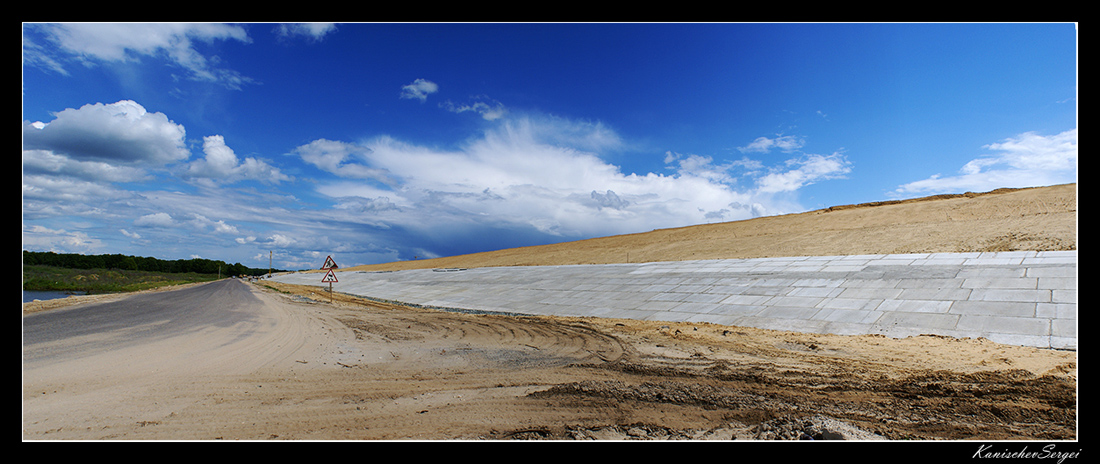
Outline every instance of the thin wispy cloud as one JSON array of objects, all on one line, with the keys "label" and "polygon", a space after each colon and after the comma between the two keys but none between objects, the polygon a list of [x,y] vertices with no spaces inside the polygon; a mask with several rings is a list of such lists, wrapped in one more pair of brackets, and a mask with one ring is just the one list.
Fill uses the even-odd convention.
[{"label": "thin wispy cloud", "polygon": [[471,112],[479,115],[484,119],[490,121],[499,119],[505,115],[507,111],[503,104],[500,102],[482,97],[471,103],[459,104],[449,101],[440,104],[441,107],[449,111],[457,113]]},{"label": "thin wispy cloud", "polygon": [[31,225],[23,224],[23,246],[27,249],[32,249],[42,251],[50,251],[62,253],[98,253],[103,251],[103,242],[91,237],[87,233],[80,231],[73,231],[62,229],[52,229],[37,225]]},{"label": "thin wispy cloud", "polygon": [[1031,131],[981,147],[993,153],[972,159],[952,175],[946,176],[938,174],[922,180],[907,183],[900,186],[893,192],[895,196],[906,196],[967,191],[985,191],[1001,188],[1016,188],[1071,183],[1077,181],[1077,130],[1073,129],[1058,134],[1042,135]]},{"label": "thin wispy cloud", "polygon": [[827,155],[810,154],[786,160],[783,167],[773,170],[757,180],[758,190],[763,193],[792,192],[812,184],[822,181],[842,178],[851,171],[850,163],[840,152]]},{"label": "thin wispy cloud", "polygon": [[755,139],[750,143],[738,149],[744,153],[765,153],[772,150],[776,150],[788,152],[800,149],[806,142],[799,137],[788,135],[783,135],[772,138],[762,136]]},{"label": "thin wispy cloud", "polygon": [[304,37],[312,41],[319,41],[328,35],[336,32],[337,26],[333,23],[296,23],[292,24],[281,24],[276,26],[275,33],[282,37]]},{"label": "thin wispy cloud", "polygon": [[251,42],[247,32],[242,26],[206,23],[49,23],[24,25],[40,30],[54,47],[47,50],[39,44],[30,49],[24,48],[24,54],[31,54],[32,61],[47,63],[56,70],[67,68],[66,62],[81,66],[94,66],[106,63],[125,63],[162,57],[184,71],[187,78],[202,81],[218,83],[232,89],[237,89],[253,80],[232,69],[221,66],[218,61],[199,52],[195,46],[195,42],[206,43],[221,41]]},{"label": "thin wispy cloud", "polygon": [[400,97],[404,99],[414,99],[423,102],[427,100],[428,95],[435,93],[439,91],[439,87],[436,83],[423,79],[417,79],[409,84],[402,87]]}]

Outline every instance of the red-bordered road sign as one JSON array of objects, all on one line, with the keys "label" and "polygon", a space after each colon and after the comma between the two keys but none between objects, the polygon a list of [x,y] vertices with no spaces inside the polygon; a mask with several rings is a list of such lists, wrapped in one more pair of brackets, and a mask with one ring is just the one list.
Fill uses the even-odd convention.
[{"label": "red-bordered road sign", "polygon": [[331,256],[328,256],[325,261],[321,269],[322,270],[330,269],[334,269],[338,268],[338,266],[335,262]]},{"label": "red-bordered road sign", "polygon": [[321,282],[324,283],[331,283],[338,282],[338,280],[334,273],[332,269],[329,269],[325,276],[322,278]]}]

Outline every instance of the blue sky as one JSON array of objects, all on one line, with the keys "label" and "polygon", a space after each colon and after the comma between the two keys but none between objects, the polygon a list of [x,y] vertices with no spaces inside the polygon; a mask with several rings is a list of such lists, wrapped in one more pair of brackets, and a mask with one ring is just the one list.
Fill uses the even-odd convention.
[{"label": "blue sky", "polygon": [[451,255],[805,211],[829,206],[931,195],[1077,182],[1077,30],[1073,23],[914,24],[496,23],[359,23],[345,24],[23,23],[22,229],[24,250],[95,254],[116,253],[172,259],[199,257],[266,268],[270,252],[278,269],[317,269],[328,255],[344,266]]}]

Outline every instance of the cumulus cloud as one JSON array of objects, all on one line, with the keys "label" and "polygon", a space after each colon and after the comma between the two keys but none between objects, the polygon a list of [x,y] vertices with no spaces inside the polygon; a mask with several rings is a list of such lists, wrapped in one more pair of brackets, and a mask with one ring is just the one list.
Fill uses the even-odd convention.
[{"label": "cumulus cloud", "polygon": [[105,62],[118,63],[138,60],[144,57],[165,57],[174,65],[185,70],[189,79],[217,83],[236,90],[251,80],[234,71],[216,66],[216,60],[206,57],[195,48],[195,41],[208,42],[230,40],[245,43],[251,42],[246,31],[242,26],[207,23],[49,23],[28,25],[28,28],[45,36],[46,40],[53,44],[59,55],[50,54],[43,46],[36,46],[29,49],[33,55],[27,64],[42,64],[53,70],[60,68],[62,60],[75,60],[84,65],[92,65]]},{"label": "cumulus cloud", "polygon": [[156,178],[155,173],[189,157],[185,144],[183,127],[171,121],[164,114],[148,112],[140,104],[126,100],[111,104],[92,104],[55,113],[55,119],[48,122],[23,122],[22,179],[24,217],[43,218],[66,214],[108,218],[129,207],[140,194],[119,188],[115,184],[149,182]]},{"label": "cumulus cloud", "polygon": [[133,223],[138,226],[149,227],[171,227],[175,225],[175,222],[169,213],[159,212],[144,215],[138,218]]},{"label": "cumulus cloud", "polygon": [[926,179],[908,183],[898,187],[893,194],[899,196],[968,191],[986,191],[998,188],[1020,188],[1076,182],[1077,172],[1077,128],[1057,134],[1046,136],[1031,131],[981,147],[995,152],[975,158],[963,165],[954,176],[934,175]]},{"label": "cumulus cloud", "polygon": [[285,248],[294,244],[297,241],[292,238],[282,234],[274,234],[268,238],[268,242],[273,246],[281,248]]},{"label": "cumulus cloud", "polygon": [[606,192],[602,193],[595,191],[591,191],[591,197],[595,202],[598,208],[610,208],[620,210],[626,208],[629,204],[629,202],[620,198],[613,190],[607,190]]},{"label": "cumulus cloud", "polygon": [[149,166],[160,166],[187,159],[189,154],[185,144],[185,131],[183,126],[175,123],[162,113],[148,112],[142,105],[130,100],[125,100],[110,104],[89,104],[76,109],[69,108],[56,113],[54,120],[48,123],[23,121],[23,150],[42,150],[77,161],[105,162],[114,165]]},{"label": "cumulus cloud", "polygon": [[226,145],[223,137],[218,135],[204,137],[203,150],[205,157],[188,164],[186,171],[187,177],[212,181],[223,181],[232,182],[246,179],[272,183],[276,183],[291,179],[278,169],[261,160],[251,157],[240,160],[232,149]]},{"label": "cumulus cloud", "polygon": [[[63,177],[95,183],[113,183],[149,181],[151,172],[188,160],[191,154],[186,144],[184,127],[171,120],[163,113],[148,111],[141,105],[129,99],[109,104],[98,103],[62,110],[49,122],[23,122],[23,162],[25,178],[39,176]],[[279,169],[251,156],[241,160],[219,135],[205,137],[203,145],[204,158],[188,163],[182,170],[187,178],[226,182],[249,179],[273,183],[289,180]]]},{"label": "cumulus cloud", "polygon": [[435,83],[424,79],[417,79],[410,84],[403,86],[401,91],[400,98],[407,99],[416,99],[425,102],[428,95],[435,93],[439,90],[439,86]]}]

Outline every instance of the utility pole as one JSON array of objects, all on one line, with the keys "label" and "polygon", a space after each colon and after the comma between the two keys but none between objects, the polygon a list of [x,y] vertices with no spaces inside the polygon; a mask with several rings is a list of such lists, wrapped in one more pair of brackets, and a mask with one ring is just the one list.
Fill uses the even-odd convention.
[{"label": "utility pole", "polygon": [[272,272],[273,266],[273,250],[269,250],[269,272],[268,277],[270,278],[273,271]]}]

